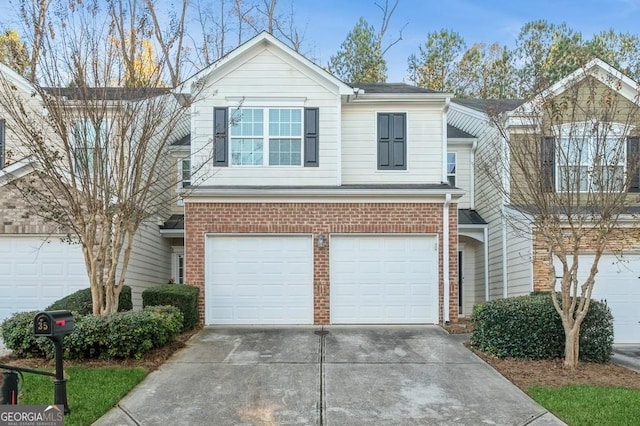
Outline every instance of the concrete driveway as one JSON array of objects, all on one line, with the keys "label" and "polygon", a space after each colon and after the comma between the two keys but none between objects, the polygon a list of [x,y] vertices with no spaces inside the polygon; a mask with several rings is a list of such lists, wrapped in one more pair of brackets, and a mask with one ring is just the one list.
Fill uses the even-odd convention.
[{"label": "concrete driveway", "polygon": [[614,344],[614,352],[611,361],[612,362],[625,367],[631,369],[640,373],[640,344]]},{"label": "concrete driveway", "polygon": [[437,326],[403,327],[332,327],[323,329],[329,333],[323,336],[319,327],[267,328],[206,328],[191,339],[187,347],[147,378],[96,424],[101,425],[338,425],[554,425],[563,424],[464,347],[460,336],[450,336]]}]

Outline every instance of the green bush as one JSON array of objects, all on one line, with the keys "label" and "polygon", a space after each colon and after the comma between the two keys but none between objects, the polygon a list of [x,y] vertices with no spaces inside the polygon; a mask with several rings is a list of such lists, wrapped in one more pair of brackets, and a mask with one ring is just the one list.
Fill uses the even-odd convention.
[{"label": "green bush", "polygon": [[[560,318],[554,308],[549,294],[535,294],[537,295],[500,299],[476,306],[472,314],[473,330],[470,337],[471,346],[500,357],[511,357],[533,359],[544,359],[562,357],[564,353],[564,332]],[[581,361],[606,362],[610,359],[613,349],[613,319],[607,306],[600,302],[592,300],[586,317],[582,325],[579,344]]]},{"label": "green bush", "polygon": [[180,309],[184,316],[184,321],[183,330],[191,329],[199,324],[198,300],[199,288],[188,285],[170,284],[166,284],[150,288],[143,291],[142,295],[143,307],[152,306],[167,305],[174,306]]},{"label": "green bush", "polygon": [[[64,356],[68,359],[100,358],[115,359],[135,357],[139,358],[148,350],[160,347],[174,340],[182,328],[183,316],[178,308],[170,306],[157,306],[147,308],[142,311],[130,311],[114,313],[102,316],[74,315],[75,325],[74,331],[64,338]],[[16,314],[3,322],[0,326],[3,339],[7,347],[20,357],[39,357],[52,358],[54,354],[53,344],[48,338],[34,338],[33,333],[33,318],[37,312],[25,312]]]},{"label": "green bush", "polygon": [[[81,315],[87,315],[92,314],[92,303],[91,288],[85,288],[68,295],[58,300],[46,308],[44,310],[67,310],[78,313]],[[118,311],[128,311],[133,309],[131,291],[131,287],[124,285],[120,293]]]}]

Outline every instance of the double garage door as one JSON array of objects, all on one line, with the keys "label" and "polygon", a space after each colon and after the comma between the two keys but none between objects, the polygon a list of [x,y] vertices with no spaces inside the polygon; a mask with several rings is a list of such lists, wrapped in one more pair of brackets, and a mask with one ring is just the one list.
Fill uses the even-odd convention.
[{"label": "double garage door", "polygon": [[2,274],[0,281],[0,322],[16,312],[43,309],[56,300],[79,289],[88,287],[88,279],[80,246],[61,242],[58,238],[52,237],[45,241],[41,237],[29,236],[1,236],[0,241],[0,270]]},{"label": "double garage door", "polygon": [[[314,308],[313,274],[314,268],[314,241],[311,235],[287,235],[235,236],[209,236],[206,241],[205,292],[205,323],[210,324],[313,324]],[[438,270],[436,238],[432,236],[335,235],[330,237],[329,262],[331,324],[436,323],[438,316]]]}]

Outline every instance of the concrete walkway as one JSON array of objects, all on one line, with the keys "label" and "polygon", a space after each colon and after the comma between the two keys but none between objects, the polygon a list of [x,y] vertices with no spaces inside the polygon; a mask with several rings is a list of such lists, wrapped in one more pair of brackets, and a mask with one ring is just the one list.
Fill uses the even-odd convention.
[{"label": "concrete walkway", "polygon": [[332,327],[324,328],[329,333],[323,336],[319,327],[267,328],[206,328],[191,339],[187,347],[150,375],[112,410],[99,420],[96,425],[314,425],[559,425],[563,424],[463,346],[459,336],[450,336],[437,326],[405,327]]}]

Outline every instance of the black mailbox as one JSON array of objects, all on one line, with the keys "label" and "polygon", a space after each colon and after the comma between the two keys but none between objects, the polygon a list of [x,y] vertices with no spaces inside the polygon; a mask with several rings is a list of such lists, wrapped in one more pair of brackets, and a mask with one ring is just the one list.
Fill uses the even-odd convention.
[{"label": "black mailbox", "polygon": [[74,328],[74,320],[70,311],[64,310],[58,310],[54,311],[47,311],[39,312],[34,318],[34,336],[51,337],[64,336],[71,333]]}]

